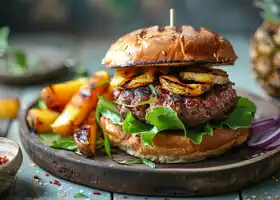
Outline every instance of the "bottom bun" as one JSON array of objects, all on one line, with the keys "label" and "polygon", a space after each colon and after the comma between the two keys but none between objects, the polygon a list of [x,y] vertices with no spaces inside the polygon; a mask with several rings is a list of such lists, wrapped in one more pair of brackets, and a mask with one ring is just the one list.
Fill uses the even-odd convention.
[{"label": "bottom bun", "polygon": [[249,129],[243,129],[233,130],[229,128],[215,129],[212,136],[208,135],[205,135],[201,143],[197,145],[192,143],[191,141],[184,138],[184,134],[175,131],[171,131],[160,133],[156,135],[153,141],[153,146],[149,146],[142,144],[139,136],[125,133],[120,125],[110,123],[109,119],[102,117],[101,120],[101,124],[104,130],[108,135],[112,145],[117,147],[121,149],[127,153],[133,156],[138,157],[145,158],[155,162],[162,163],[183,163],[199,161],[211,156],[214,156],[222,154],[233,147],[239,145],[243,144],[247,139],[250,133]]}]

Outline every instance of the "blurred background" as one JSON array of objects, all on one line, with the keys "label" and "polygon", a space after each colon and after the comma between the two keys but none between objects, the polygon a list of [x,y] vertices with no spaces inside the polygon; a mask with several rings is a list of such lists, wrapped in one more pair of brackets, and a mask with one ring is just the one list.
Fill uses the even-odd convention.
[{"label": "blurred background", "polygon": [[196,27],[201,26],[205,26],[222,33],[239,34],[251,34],[261,22],[258,11],[253,5],[252,0],[233,0],[229,1],[219,0],[172,0],[77,0],[12,0],[8,1],[1,1],[0,8],[0,25],[9,25],[14,33],[30,33],[46,31],[59,32],[70,34],[85,34],[94,37],[118,37],[127,32],[140,27],[153,25],[155,24],[164,25],[169,22],[169,8],[173,7],[176,11],[175,15],[176,19],[176,24],[191,24]]},{"label": "blurred background", "polygon": [[[259,9],[254,6],[252,0],[233,0],[229,1],[221,0],[134,0],[14,0],[6,1],[2,0],[0,3],[0,26],[8,25],[11,30],[11,35],[10,40],[12,45],[36,51],[37,46],[45,46],[42,51],[54,46],[64,49],[69,54],[76,59],[80,60],[84,66],[92,72],[103,67],[101,61],[110,44],[126,33],[145,26],[160,25],[164,25],[169,23],[169,9],[173,7],[175,10],[175,25],[188,24],[198,27],[203,26],[211,29],[222,34],[232,42],[239,59],[236,64],[237,68],[228,68],[229,73],[235,73],[235,70],[249,70],[249,48],[251,36],[262,23]],[[255,88],[254,82],[252,81],[245,84],[241,81],[240,86]],[[242,76],[234,76],[236,82],[242,79]],[[63,54],[65,52],[60,50],[56,52]]]}]

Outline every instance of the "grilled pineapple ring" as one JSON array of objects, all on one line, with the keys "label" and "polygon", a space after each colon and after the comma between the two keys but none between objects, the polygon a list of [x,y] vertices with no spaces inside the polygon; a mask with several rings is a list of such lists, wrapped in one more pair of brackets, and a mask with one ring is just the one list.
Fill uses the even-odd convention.
[{"label": "grilled pineapple ring", "polygon": [[218,84],[224,84],[229,82],[228,76],[227,73],[221,70],[214,69],[206,73],[200,72],[186,71],[188,72],[180,72],[180,74],[179,75],[182,80],[186,80],[193,81],[201,83]]},{"label": "grilled pineapple ring", "polygon": [[188,96],[199,96],[210,89],[212,85],[207,83],[196,83],[186,84],[179,81],[177,77],[173,76],[161,76],[160,78],[160,82],[163,89],[167,90],[175,94],[183,95]]},{"label": "grilled pineapple ring", "polygon": [[135,76],[137,75],[137,71],[135,70],[129,70],[121,69],[117,69],[113,77],[110,82],[111,86],[116,87],[120,87],[129,81]]}]

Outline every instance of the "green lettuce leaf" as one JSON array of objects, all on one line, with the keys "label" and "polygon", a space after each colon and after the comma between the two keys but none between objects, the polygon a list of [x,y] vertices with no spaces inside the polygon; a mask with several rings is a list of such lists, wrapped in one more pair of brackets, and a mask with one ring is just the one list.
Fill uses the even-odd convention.
[{"label": "green lettuce leaf", "polygon": [[126,117],[123,124],[123,129],[126,133],[133,134],[139,134],[139,133],[144,131],[148,131],[152,129],[152,126],[146,124],[138,120],[133,116],[131,112],[129,112]]},{"label": "green lettuce leaf", "polygon": [[228,114],[226,119],[215,123],[211,124],[212,127],[217,128],[222,128],[223,126],[227,126],[231,128],[232,129],[236,130],[240,128],[246,128],[250,127],[251,124],[254,119],[256,111],[256,109],[257,109],[255,104],[247,98],[243,97],[238,97],[238,100],[235,108],[232,112]]},{"label": "green lettuce leaf", "polygon": [[154,96],[154,97],[146,101],[142,101],[141,103],[134,105],[125,104],[121,102],[117,102],[117,101],[114,103],[127,107],[135,107],[147,104],[151,104],[152,103],[157,99],[157,95],[156,90],[152,84],[149,84],[148,86],[152,92],[152,93]]}]

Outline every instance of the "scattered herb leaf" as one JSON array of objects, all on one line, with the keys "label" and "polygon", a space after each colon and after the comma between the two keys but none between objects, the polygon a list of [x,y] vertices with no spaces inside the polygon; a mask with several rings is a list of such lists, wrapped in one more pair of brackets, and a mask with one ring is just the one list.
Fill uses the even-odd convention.
[{"label": "scattered herb leaf", "polygon": [[90,197],[80,192],[74,194],[74,198],[90,198]]}]

